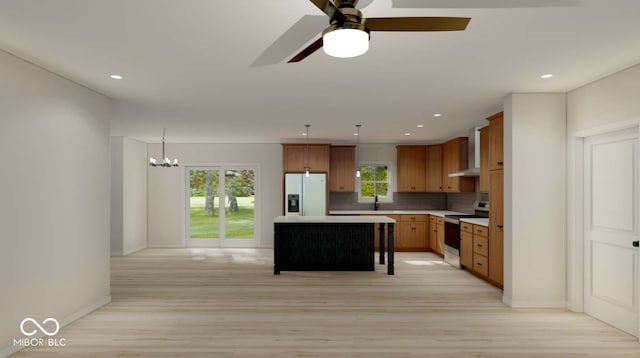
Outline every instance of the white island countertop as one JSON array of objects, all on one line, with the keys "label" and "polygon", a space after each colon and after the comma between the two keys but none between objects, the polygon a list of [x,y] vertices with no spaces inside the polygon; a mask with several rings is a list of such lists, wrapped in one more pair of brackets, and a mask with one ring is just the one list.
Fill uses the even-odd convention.
[{"label": "white island countertop", "polygon": [[406,215],[433,215],[441,217],[444,217],[444,215],[458,215],[469,214],[460,212],[444,210],[378,210],[376,211],[372,210],[331,210],[329,215]]},{"label": "white island countertop", "polygon": [[342,215],[338,216],[279,216],[274,219],[273,223],[395,223],[395,220],[384,216],[351,216]]},{"label": "white island countertop", "polygon": [[460,221],[462,222],[466,222],[477,225],[489,227],[489,218],[461,218]]}]

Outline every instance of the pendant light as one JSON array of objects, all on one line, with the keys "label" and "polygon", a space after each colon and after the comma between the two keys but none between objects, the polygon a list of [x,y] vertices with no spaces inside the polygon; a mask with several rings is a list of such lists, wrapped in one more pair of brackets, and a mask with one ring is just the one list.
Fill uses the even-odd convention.
[{"label": "pendant light", "polygon": [[357,136],[356,153],[356,178],[360,178],[361,174],[359,162],[359,148],[360,132],[361,124],[357,124],[356,127],[356,131],[355,135]]},{"label": "pendant light", "polygon": [[178,160],[177,158],[173,160],[173,163],[165,154],[165,138],[166,130],[167,129],[163,128],[162,145],[162,159],[163,157],[162,163],[157,163],[156,159],[152,157],[150,157],[149,161],[149,165],[155,167],[159,166],[162,167],[177,167],[178,165]]},{"label": "pendant light", "polygon": [[306,161],[306,164],[304,168],[305,173],[306,177],[309,177],[310,175],[309,158],[309,130],[310,124],[307,124],[305,125],[306,129],[306,153],[305,157]]}]

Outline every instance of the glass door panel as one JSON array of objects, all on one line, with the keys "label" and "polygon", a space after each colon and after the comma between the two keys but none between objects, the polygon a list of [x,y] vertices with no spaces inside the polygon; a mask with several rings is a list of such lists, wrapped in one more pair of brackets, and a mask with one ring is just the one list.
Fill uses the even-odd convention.
[{"label": "glass door panel", "polygon": [[232,239],[253,240],[255,236],[255,170],[249,169],[229,169],[225,171],[225,208],[224,212],[225,218],[225,239]]},{"label": "glass door panel", "polygon": [[186,246],[191,247],[253,247],[257,246],[256,233],[256,196],[256,179],[257,171],[255,167],[241,167],[222,166],[218,167],[186,167],[186,175],[188,179],[187,193],[186,236]]},{"label": "glass door panel", "polygon": [[189,170],[189,239],[220,239],[220,213],[219,186],[219,169],[210,169],[206,170]]}]

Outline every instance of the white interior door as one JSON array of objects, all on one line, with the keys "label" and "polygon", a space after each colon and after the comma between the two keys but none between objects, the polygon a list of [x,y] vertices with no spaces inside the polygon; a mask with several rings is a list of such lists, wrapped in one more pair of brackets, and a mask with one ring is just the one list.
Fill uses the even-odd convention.
[{"label": "white interior door", "polygon": [[584,176],[584,225],[585,255],[584,279],[584,308],[586,313],[635,336],[639,335],[640,319],[638,304],[640,289],[639,278],[638,249],[631,244],[639,238],[638,223],[638,130],[634,129],[586,138],[584,152],[585,157]]}]

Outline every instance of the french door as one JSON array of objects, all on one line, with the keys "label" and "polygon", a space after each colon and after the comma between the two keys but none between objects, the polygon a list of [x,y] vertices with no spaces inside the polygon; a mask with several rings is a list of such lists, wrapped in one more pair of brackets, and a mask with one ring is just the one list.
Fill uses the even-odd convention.
[{"label": "french door", "polygon": [[638,128],[586,138],[584,144],[584,215],[584,309],[586,313],[627,332],[637,337],[639,333],[639,312],[640,274],[638,248],[633,247],[633,242],[639,240],[639,210]]},{"label": "french door", "polygon": [[256,237],[257,197],[256,186],[257,168],[249,166],[209,166],[203,167],[185,166],[186,186],[186,246],[191,247],[257,247]]}]

